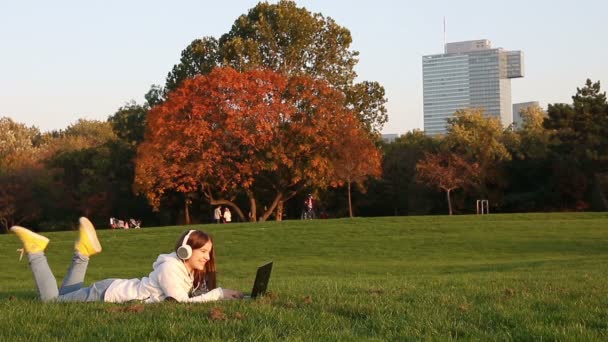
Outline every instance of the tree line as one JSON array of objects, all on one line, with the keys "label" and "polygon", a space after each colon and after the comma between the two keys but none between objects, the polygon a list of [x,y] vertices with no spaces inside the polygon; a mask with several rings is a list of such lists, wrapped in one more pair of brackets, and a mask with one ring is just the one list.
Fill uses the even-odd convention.
[{"label": "tree line", "polygon": [[382,142],[378,134],[387,120],[385,89],[376,81],[355,82],[358,51],[352,50],[350,32],[330,18],[307,10],[288,0],[276,4],[260,3],[236,20],[229,32],[218,38],[210,37],[195,40],[182,51],[180,61],[169,72],[164,86],[152,85],[142,105],[130,101],[105,121],[80,120],[65,129],[46,133],[7,118],[0,118],[0,226],[5,231],[15,223],[44,230],[67,229],[79,214],[89,216],[102,228],[110,217],[139,218],[145,226],[210,222],[213,206],[230,206],[240,221],[298,218],[305,197],[312,193],[319,209],[330,217],[471,213],[475,199],[488,199],[493,212],[605,210],[605,171],[608,105],[597,81],[578,88],[572,104],[550,104],[546,113],[540,108],[526,108],[522,127],[502,127],[498,120],[486,116],[482,109],[462,109],[449,122],[445,136],[429,137],[418,131],[409,132],[390,144]]}]

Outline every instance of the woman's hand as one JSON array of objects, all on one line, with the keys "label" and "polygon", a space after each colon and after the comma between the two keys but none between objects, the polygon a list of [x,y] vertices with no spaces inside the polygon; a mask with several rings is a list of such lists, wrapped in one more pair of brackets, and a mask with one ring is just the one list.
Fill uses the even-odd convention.
[{"label": "woman's hand", "polygon": [[238,291],[229,289],[222,289],[223,291],[223,299],[231,300],[234,299],[243,299],[244,297],[242,293]]}]

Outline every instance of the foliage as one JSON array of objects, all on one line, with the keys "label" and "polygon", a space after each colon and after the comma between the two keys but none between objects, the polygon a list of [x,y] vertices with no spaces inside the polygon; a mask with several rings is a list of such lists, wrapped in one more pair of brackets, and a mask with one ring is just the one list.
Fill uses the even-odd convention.
[{"label": "foliage", "polygon": [[214,201],[215,192],[230,193],[241,187],[246,189],[251,186],[254,174],[264,167],[259,159],[261,152],[270,142],[270,133],[281,114],[284,106],[280,100],[286,82],[271,72],[254,72],[242,74],[230,69],[217,69],[211,74],[184,81],[178,89],[169,95],[166,101],[149,112],[146,137],[138,149],[135,184],[137,191],[146,195],[154,207],[158,208],[163,195],[168,189],[186,194],[195,192],[201,189]]},{"label": "foliage", "polygon": [[107,175],[111,173],[109,162],[110,158],[109,150],[105,148],[94,147],[83,149],[70,151],[66,151],[59,153],[49,160],[48,166],[55,170],[57,179],[61,182],[63,188],[66,194],[65,202],[70,203],[70,207],[76,209],[76,213],[91,216],[96,215],[109,217],[108,209],[110,209],[109,194],[111,190],[111,186],[104,181]]},{"label": "foliage", "polygon": [[594,83],[589,78],[583,88],[577,88],[577,93],[572,97],[573,105],[561,104],[549,105],[548,116],[544,123],[546,128],[552,130],[553,148],[561,154],[571,154],[583,163],[588,163],[595,170],[603,166],[608,158],[608,105],[605,92],[601,93],[599,81]]},{"label": "foliage", "polygon": [[[55,210],[69,217],[88,216],[95,220],[106,222],[108,217],[113,216],[117,212],[122,212],[134,207],[138,201],[131,195],[131,186],[133,179],[133,171],[131,161],[133,157],[133,153],[129,143],[120,141],[113,130],[110,122],[79,120],[76,124],[69,127],[65,130],[46,136],[46,168],[53,173],[56,184],[52,185],[62,192],[62,200],[55,204]],[[115,124],[120,125],[119,118],[124,118],[117,114]],[[127,115],[132,113],[130,109],[120,113]],[[118,130],[121,135],[128,132]],[[140,113],[134,105],[134,110]],[[132,210],[130,215],[134,214]]]},{"label": "foliage", "polygon": [[[180,63],[175,65],[167,77],[165,86],[164,95],[178,88],[182,81],[197,75],[204,75],[210,73],[213,69],[219,65],[218,44],[217,38],[209,37],[205,37],[202,39],[195,39],[181,54]],[[158,96],[153,96],[149,98],[158,98]],[[160,103],[151,103],[152,106]],[[155,91],[155,87],[151,90]]]},{"label": "foliage", "polygon": [[112,127],[113,132],[115,133],[117,137],[132,145],[136,145],[143,141],[147,113],[150,108],[146,105],[139,105],[133,101],[124,106],[120,107],[114,115],[109,117],[108,120]]},{"label": "foliage", "polygon": [[450,149],[457,151],[465,157],[477,160],[482,168],[488,167],[494,162],[504,160],[508,160],[512,158],[501,140],[503,131],[499,118],[485,117],[482,109],[467,109],[457,111],[454,117],[448,120],[448,132],[445,138]]},{"label": "foliage", "polygon": [[557,204],[553,183],[556,175],[552,167],[553,163],[549,149],[550,131],[544,128],[543,123],[548,114],[538,106],[531,106],[522,110],[521,114],[523,121],[521,128],[513,132],[506,131],[504,135],[511,138],[506,140],[505,144],[513,157],[512,161],[503,163],[504,172],[503,176],[507,184],[504,201],[501,209],[507,212],[515,211],[522,212],[555,210],[562,206]]},{"label": "foliage", "polygon": [[23,167],[18,170],[12,170],[4,174],[0,175],[0,203],[0,228],[6,233],[11,226],[30,223],[38,219],[41,211],[39,198],[36,195],[36,190],[38,185],[44,177],[45,173],[41,168],[32,166]]},{"label": "foliage", "polygon": [[79,119],[77,122],[69,126],[66,129],[43,134],[45,151],[44,152],[45,158],[53,157],[56,153],[75,151],[101,145],[108,141],[117,139],[110,123],[96,120],[91,120]]},{"label": "foliage", "polygon": [[445,138],[445,144],[449,150],[457,154],[469,162],[476,162],[479,166],[479,173],[478,182],[476,186],[480,195],[485,196],[489,195],[488,188],[493,185],[500,179],[498,166],[501,162],[510,160],[511,156],[505,144],[503,128],[498,118],[484,116],[484,109],[464,109],[456,112],[454,118],[448,119],[448,132]]},{"label": "foliage", "polygon": [[267,155],[271,156],[269,172],[262,173],[259,179],[261,185],[274,189],[275,193],[274,199],[262,217],[264,221],[278,204],[288,200],[307,187],[323,188],[334,182],[334,174],[332,160],[335,156],[334,151],[341,135],[345,132],[357,129],[358,125],[351,112],[347,111],[343,104],[344,99],[342,93],[336,90],[324,81],[315,80],[307,76],[298,76],[289,79],[285,97],[291,105],[293,110],[292,118],[286,122],[281,123],[274,132],[273,142]]},{"label": "foliage", "polygon": [[590,181],[583,191],[595,210],[608,210],[608,203],[602,190],[599,173],[608,169],[608,105],[605,92],[601,92],[599,81],[594,83],[589,78],[583,88],[577,88],[577,93],[572,97],[573,105],[563,104],[549,105],[548,116],[543,125],[552,132],[551,148],[556,154],[574,159],[576,164],[580,166],[582,172]]},{"label": "foliage", "polygon": [[165,91],[160,85],[152,85],[150,89],[144,96],[146,103],[144,106],[144,108],[148,109],[162,103],[164,101]]},{"label": "foliage", "polygon": [[7,117],[2,117],[0,121],[0,230],[6,233],[12,225],[20,224],[25,222],[30,223],[38,218],[40,214],[40,202],[35,194],[40,183],[45,179],[46,173],[40,164],[42,139],[40,132],[36,127],[28,127],[24,124],[18,123]]},{"label": "foliage", "polygon": [[256,217],[256,203],[253,190],[254,181],[269,184],[274,193],[274,199],[262,216],[265,220],[279,203],[291,197],[308,185],[326,186],[330,181],[331,168],[330,161],[332,143],[339,134],[337,129],[350,129],[355,123],[341,105],[341,94],[330,88],[326,83],[303,76],[287,79],[280,74],[267,70],[240,73],[230,68],[218,68],[207,75],[187,80],[160,105],[150,110],[145,140],[138,149],[136,172],[136,191],[145,194],[155,208],[159,208],[163,194],[171,190],[186,194],[202,191],[213,205],[224,204],[232,206],[243,221],[242,211],[233,201],[236,192],[245,191],[250,199],[252,217]]},{"label": "foliage", "polygon": [[387,204],[393,209],[389,214],[394,215],[428,214],[432,209],[428,199],[428,191],[426,187],[416,182],[416,165],[424,156],[426,152],[431,153],[436,151],[439,139],[433,138],[426,135],[421,131],[416,130],[407,133],[397,138],[394,143],[388,144],[384,147],[383,172],[382,180],[385,182],[383,190],[381,192],[388,200]]},{"label": "foliage", "polygon": [[2,117],[0,120],[0,174],[9,170],[12,170],[32,164],[38,159],[38,148],[40,144],[40,131],[34,127],[28,127],[24,124],[18,123],[7,117]]},{"label": "foliage", "polygon": [[344,93],[343,103],[351,110],[357,113],[359,119],[368,131],[378,133],[388,119],[385,106],[386,101],[384,89],[378,82],[365,81],[360,83],[354,83],[356,76],[354,69],[357,62],[358,52],[350,49],[352,38],[349,30],[338,25],[333,19],[297,6],[295,2],[282,0],[275,4],[260,2],[246,14],[242,15],[234,22],[230,31],[222,36],[218,41],[212,37],[194,40],[182,53],[180,61],[168,75],[165,89],[167,93],[176,89],[185,79],[207,74],[216,66],[228,66],[240,71],[268,69],[278,72],[288,77],[297,76],[308,76],[318,80],[323,80]]},{"label": "foliage", "polygon": [[449,215],[453,215],[452,203],[450,195],[452,191],[476,183],[480,171],[478,163],[469,163],[454,153],[448,153],[445,152],[436,154],[426,153],[425,158],[416,164],[417,176],[418,181],[437,188],[446,192],[449,211]]},{"label": "foliage", "polygon": [[275,4],[260,2],[245,15],[241,15],[234,23],[230,31],[219,39],[221,62],[239,70],[266,68],[288,75],[306,75],[322,79],[335,86],[346,86],[352,83],[356,76],[354,69],[358,52],[349,50],[352,39],[349,30],[338,25],[331,18],[309,12],[306,8],[298,7],[295,2],[282,0]]},{"label": "foliage", "polygon": [[334,171],[334,179],[339,183],[345,183],[347,186],[348,196],[349,216],[353,217],[351,194],[351,185],[356,184],[363,190],[363,182],[371,177],[376,178],[381,177],[381,153],[365,131],[361,129],[354,123],[346,125],[335,141],[334,148],[336,153],[332,163],[332,167]]},{"label": "foliage", "polygon": [[377,82],[363,81],[345,89],[346,99],[346,105],[348,109],[355,112],[359,120],[367,131],[376,133],[380,132],[383,126],[388,120],[388,116],[386,108],[384,105],[386,102],[384,87]]},{"label": "foliage", "polygon": [[538,106],[532,106],[522,109],[521,116],[523,121],[522,128],[518,132],[520,136],[520,154],[523,158],[530,159],[542,159],[547,157],[549,151],[550,131],[546,129],[543,125],[544,120],[547,118],[547,113]]}]

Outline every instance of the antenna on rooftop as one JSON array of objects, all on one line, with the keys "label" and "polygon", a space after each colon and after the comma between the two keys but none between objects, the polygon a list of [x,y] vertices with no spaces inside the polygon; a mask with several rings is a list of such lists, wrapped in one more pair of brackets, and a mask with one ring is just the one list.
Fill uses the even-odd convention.
[{"label": "antenna on rooftop", "polygon": [[446,19],[444,15],[443,20],[443,38],[444,54],[447,53],[446,42],[447,44],[446,37]]}]

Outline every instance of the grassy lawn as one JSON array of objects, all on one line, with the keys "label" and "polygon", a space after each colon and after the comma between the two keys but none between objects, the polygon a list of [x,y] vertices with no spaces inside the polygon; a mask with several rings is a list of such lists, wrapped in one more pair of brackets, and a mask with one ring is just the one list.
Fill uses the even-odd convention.
[{"label": "grassy lawn", "polygon": [[[29,340],[270,340],[283,339],[305,341],[330,340],[443,340],[456,339],[481,340],[608,340],[608,214],[567,214],[408,217],[275,222],[245,224],[190,226],[213,233],[216,244],[220,286],[250,292],[256,266],[270,260],[275,262],[269,295],[257,301],[230,301],[200,304],[177,304],[39,303],[27,260],[18,261],[19,240],[13,235],[0,235],[0,341]],[[107,278],[131,278],[146,276],[158,254],[170,251],[184,226],[122,231],[102,230],[98,233],[105,251],[91,259],[86,283]],[[47,253],[51,267],[60,282],[67,269],[76,232],[46,233],[51,240]]]}]

